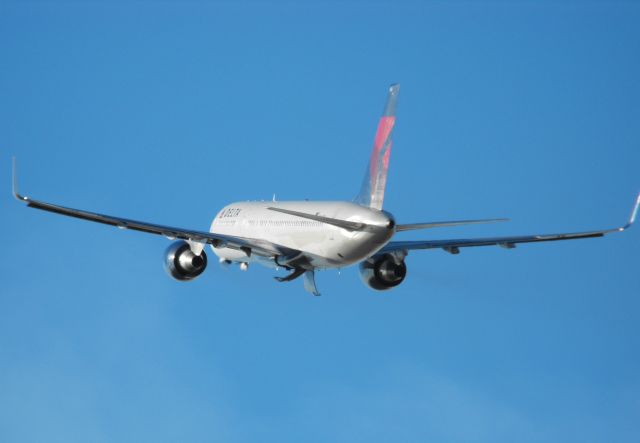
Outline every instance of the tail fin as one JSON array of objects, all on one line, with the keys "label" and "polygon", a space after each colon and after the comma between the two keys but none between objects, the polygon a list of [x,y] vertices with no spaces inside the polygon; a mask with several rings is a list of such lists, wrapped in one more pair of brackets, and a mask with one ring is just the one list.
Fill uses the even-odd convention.
[{"label": "tail fin", "polygon": [[392,144],[391,134],[395,123],[396,107],[400,84],[394,84],[390,86],[387,99],[383,114],[379,122],[369,163],[360,192],[354,200],[355,203],[380,210],[383,204],[386,181]]}]

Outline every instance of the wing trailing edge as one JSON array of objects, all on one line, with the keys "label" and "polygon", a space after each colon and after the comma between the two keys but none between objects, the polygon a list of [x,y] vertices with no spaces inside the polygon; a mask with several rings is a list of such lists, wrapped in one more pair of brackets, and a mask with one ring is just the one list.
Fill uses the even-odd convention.
[{"label": "wing trailing edge", "polygon": [[121,229],[139,231],[163,236],[169,239],[181,239],[193,243],[209,244],[215,247],[226,247],[242,251],[249,255],[253,253],[266,257],[283,256],[292,256],[301,252],[295,250],[258,239],[238,237],[197,230],[188,229],[157,224],[71,208],[30,198],[19,193],[17,179],[16,162],[14,157],[13,162],[13,193],[16,199],[25,203],[29,207],[71,217],[113,226]]},{"label": "wing trailing edge", "polygon": [[589,238],[601,237],[611,233],[624,231],[633,225],[636,219],[640,206],[640,192],[636,198],[629,218],[626,224],[617,228],[572,233],[544,234],[517,236],[491,237],[485,238],[433,240],[401,241],[393,241],[388,243],[379,253],[389,253],[397,251],[404,251],[424,249],[442,249],[449,253],[456,254],[460,253],[460,248],[468,247],[487,246],[499,246],[508,249],[514,248],[517,244],[524,243],[555,241]]},{"label": "wing trailing edge", "polygon": [[435,228],[444,227],[449,227],[467,225],[491,223],[501,222],[505,222],[510,220],[507,218],[497,218],[493,219],[462,220],[450,221],[428,222],[425,223],[399,224],[396,227],[396,232],[415,230]]}]

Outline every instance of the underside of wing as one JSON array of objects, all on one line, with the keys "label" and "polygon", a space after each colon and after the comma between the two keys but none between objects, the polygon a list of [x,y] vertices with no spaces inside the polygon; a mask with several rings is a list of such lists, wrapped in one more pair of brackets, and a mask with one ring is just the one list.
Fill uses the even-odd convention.
[{"label": "underside of wing", "polygon": [[601,237],[607,234],[611,233],[624,231],[634,223],[640,204],[640,193],[637,197],[628,221],[625,225],[618,228],[572,233],[546,234],[538,235],[511,236],[465,239],[429,240],[407,241],[393,241],[387,244],[379,253],[388,253],[398,251],[405,251],[423,249],[442,249],[453,254],[459,253],[460,248],[469,247],[497,245],[506,248],[514,248],[516,244],[523,243],[543,242],[589,238]]}]

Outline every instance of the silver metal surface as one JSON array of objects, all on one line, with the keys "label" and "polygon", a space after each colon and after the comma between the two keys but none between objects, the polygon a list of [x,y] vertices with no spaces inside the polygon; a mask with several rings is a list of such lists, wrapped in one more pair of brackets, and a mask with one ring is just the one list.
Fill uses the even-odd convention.
[{"label": "silver metal surface", "polygon": [[308,292],[315,296],[319,296],[321,295],[317,288],[315,281],[315,273],[312,269],[304,273],[303,282],[304,280],[304,289]]},{"label": "silver metal surface", "polygon": [[206,269],[207,263],[207,256],[203,250],[200,255],[194,254],[186,241],[181,240],[173,243],[166,249],[164,263],[165,269],[170,276],[179,281],[189,281],[199,276]]},{"label": "silver metal surface", "polygon": [[405,280],[407,270],[406,265],[404,260],[393,254],[383,254],[371,258],[360,263],[359,269],[361,280],[369,287],[376,290],[387,290],[397,286]]},{"label": "silver metal surface", "polygon": [[424,223],[402,224],[398,224],[396,228],[397,232],[413,230],[428,229],[432,228],[445,227],[449,227],[465,225],[479,224],[501,222],[509,221],[509,218],[498,218],[494,219],[465,220],[454,221],[450,221],[428,222]]},{"label": "silver metal surface", "polygon": [[385,253],[404,250],[405,251],[423,249],[435,249],[440,248],[453,254],[459,253],[459,248],[467,247],[486,246],[496,245],[508,249],[514,249],[515,244],[567,240],[589,238],[601,237],[610,233],[621,232],[630,227],[634,222],[640,206],[640,194],[638,194],[631,212],[631,215],[626,224],[618,228],[572,233],[547,234],[516,236],[495,237],[467,239],[434,240],[412,241],[395,241],[389,242],[386,246],[381,249],[380,253]]},{"label": "silver metal surface", "polygon": [[167,238],[187,240],[200,243],[209,244],[216,247],[224,247],[243,251],[247,251],[267,257],[286,254],[291,255],[297,251],[277,245],[261,239],[243,238],[208,232],[167,226],[108,215],[72,208],[37,200],[22,195],[18,192],[17,179],[14,160],[13,191],[15,198],[26,203],[28,207],[77,218],[109,225],[122,229],[126,229],[161,235]]},{"label": "silver metal surface", "polygon": [[338,227],[351,231],[367,231],[372,232],[383,229],[387,229],[388,221],[384,226],[380,226],[361,222],[356,222],[323,216],[317,214],[315,215],[281,208],[269,207],[268,210],[274,211],[298,217],[316,221]]}]

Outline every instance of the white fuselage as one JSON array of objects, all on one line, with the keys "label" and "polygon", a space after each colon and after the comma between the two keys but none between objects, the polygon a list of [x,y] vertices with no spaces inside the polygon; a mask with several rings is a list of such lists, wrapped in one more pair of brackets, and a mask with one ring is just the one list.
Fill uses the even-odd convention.
[{"label": "white fuselage", "polygon": [[[269,267],[287,266],[314,269],[339,268],[356,263],[372,256],[388,242],[394,233],[395,223],[392,216],[386,212],[347,202],[315,202],[307,201],[285,202],[240,202],[231,204],[223,208],[212,222],[209,232],[255,240],[301,252],[294,257],[273,259],[225,247],[212,247],[214,253],[222,259],[237,262],[258,262]],[[366,231],[354,231],[322,222],[274,211],[267,208],[278,208],[308,214],[373,225],[382,228]]]}]

